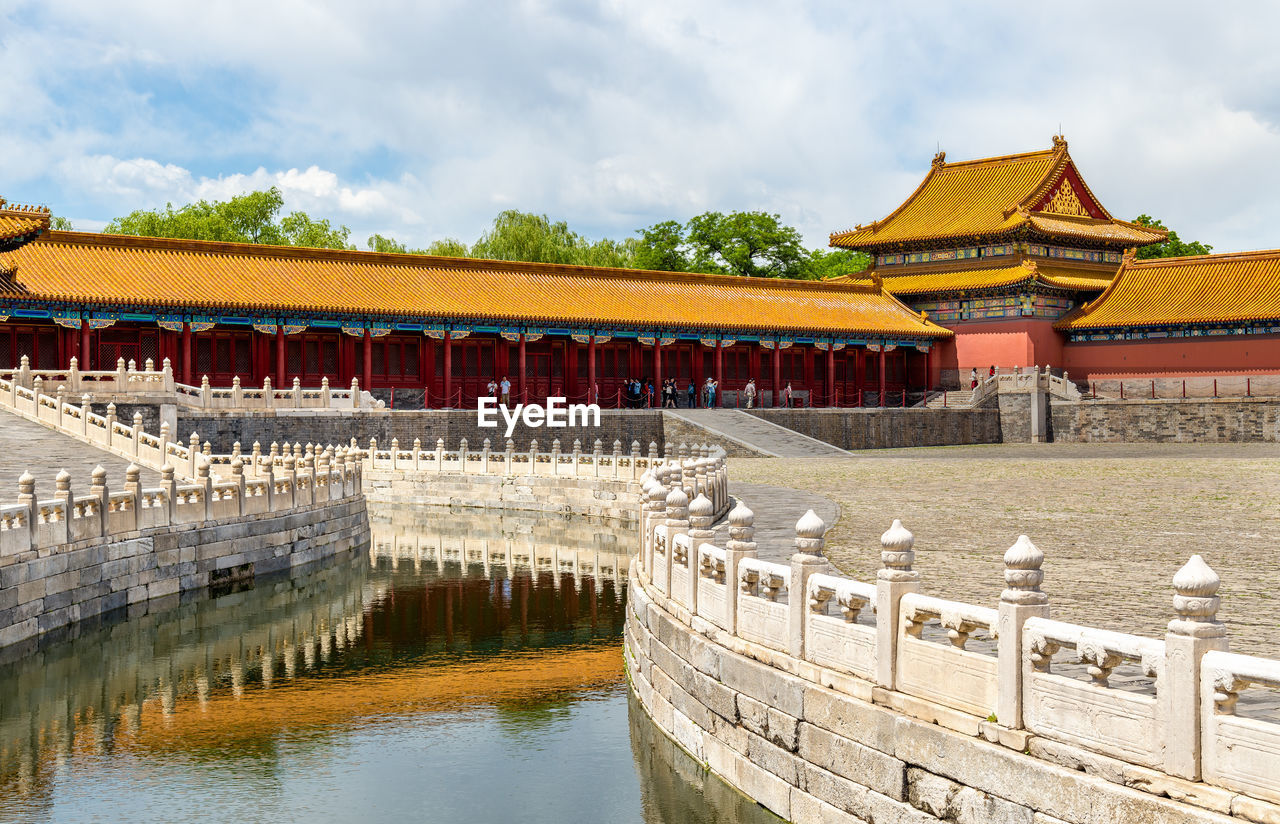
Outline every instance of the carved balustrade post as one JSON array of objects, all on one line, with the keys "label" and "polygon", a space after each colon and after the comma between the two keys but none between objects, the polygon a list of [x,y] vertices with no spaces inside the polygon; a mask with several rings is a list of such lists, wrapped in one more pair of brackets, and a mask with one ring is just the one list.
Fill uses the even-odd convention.
[{"label": "carved balustrade post", "polygon": [[96,511],[95,522],[95,532],[99,537],[107,534],[109,524],[108,507],[108,491],[106,485],[106,469],[99,464],[92,472],[91,481],[90,496],[95,499],[94,507]]},{"label": "carved balustrade post", "polygon": [[267,499],[266,508],[268,512],[273,512],[276,508],[276,494],[275,469],[274,460],[268,456],[262,475],[266,484]]},{"label": "carved balustrade post", "polygon": [[175,391],[173,371],[170,358],[165,357],[162,362],[162,390],[166,393],[172,393]]},{"label": "carved balustrade post", "polygon": [[140,412],[135,412],[132,421],[132,435],[131,439],[132,443],[132,452],[134,458],[138,457],[140,448],[140,436],[143,431],[143,420]]},{"label": "carved balustrade post", "polygon": [[727,585],[725,590],[727,627],[732,634],[736,634],[739,567],[740,561],[744,558],[755,558],[757,554],[757,544],[753,541],[754,531],[753,523],[754,514],[745,504],[740,501],[729,514],[729,540],[726,545],[725,579]]},{"label": "carved balustrade post", "polygon": [[700,575],[700,555],[699,548],[702,543],[713,541],[715,533],[711,528],[714,518],[714,503],[705,495],[699,495],[689,506],[689,525],[690,548],[687,561],[689,588],[687,601],[691,615],[697,615],[698,586]]},{"label": "carved balustrade post", "polygon": [[[176,508],[177,504],[175,494],[176,490],[175,473],[174,467],[166,460],[161,469],[161,479],[160,484],[165,504],[165,518],[162,525],[171,525],[176,523]],[[105,476],[105,469],[102,474]]]},{"label": "carved balustrade post", "polygon": [[196,475],[196,482],[201,488],[200,494],[203,500],[203,520],[207,521],[213,518],[213,494],[212,479],[210,473],[210,464],[206,457],[200,456],[197,466]]},{"label": "carved balustrade post", "polygon": [[81,396],[81,417],[79,427],[80,433],[86,441],[90,441],[89,416],[91,412],[91,406],[92,398],[90,394],[86,393]]},{"label": "carved balustrade post", "polygon": [[[1221,601],[1217,594],[1221,579],[1199,555],[1194,555],[1172,578],[1176,594],[1172,600],[1177,617],[1169,623],[1166,636],[1163,680],[1157,695],[1166,727],[1164,772],[1190,780],[1200,780],[1202,747],[1201,734],[1201,659],[1211,650],[1227,651],[1228,647],[1225,626],[1215,618]],[[1208,702],[1208,712],[1214,712],[1212,702]]]},{"label": "carved balustrade post", "polygon": [[137,531],[141,525],[141,519],[140,512],[142,500],[140,477],[141,468],[132,462],[126,469],[124,490],[129,496],[128,508],[130,524],[127,531]]},{"label": "carved balustrade post", "polygon": [[551,461],[550,474],[554,476],[558,476],[560,471],[559,466],[559,462],[561,450],[561,442],[559,438],[555,438],[552,443],[551,454]]},{"label": "carved balustrade post", "polygon": [[912,570],[914,537],[896,518],[890,527],[881,537],[881,554],[882,568],[877,572],[876,617],[876,681],[882,688],[893,689],[896,683],[896,665],[900,600],[905,594],[917,591],[920,585],[920,574]]},{"label": "carved balustrade post", "polygon": [[795,551],[791,559],[788,612],[788,649],[793,658],[803,659],[805,655],[805,637],[806,615],[809,609],[808,600],[808,581],[810,576],[825,569],[827,561],[823,555],[826,524],[811,508],[796,524]]},{"label": "carved balustrade post", "polygon": [[232,481],[236,484],[237,514],[243,516],[246,511],[245,495],[246,493],[246,484],[244,474],[244,465],[242,459],[238,456],[232,459],[231,468]]},{"label": "carved balustrade post", "polygon": [[59,543],[68,543],[72,540],[71,523],[73,516],[74,500],[70,485],[71,477],[70,473],[63,469],[61,469],[55,479],[55,499],[62,501],[63,505],[63,514],[61,534]]},{"label": "carved balustrade post", "polygon": [[666,595],[671,595],[672,568],[676,537],[687,533],[689,525],[689,498],[681,487],[675,487],[666,495],[666,516],[667,536],[666,543],[667,551],[664,558],[654,562],[666,564],[665,585],[662,589]]},{"label": "carved balustrade post", "polygon": [[77,357],[72,356],[69,361],[68,378],[67,382],[71,391],[76,392],[80,391],[80,371],[78,366],[79,362]]},{"label": "carved balustrade post", "polygon": [[593,452],[593,477],[599,477],[603,453],[603,447],[601,439],[596,439],[594,443]]},{"label": "carved balustrade post", "polygon": [[666,491],[655,475],[650,474],[643,487],[643,495],[644,507],[640,523],[642,552],[641,563],[647,577],[652,579],[653,565],[653,531],[664,516]]},{"label": "carved balustrade post", "polygon": [[1049,618],[1048,596],[1041,591],[1043,554],[1026,535],[1022,535],[1004,554],[1006,588],[1002,592],[998,608],[997,637],[997,696],[996,717],[998,723],[1011,729],[1021,729],[1023,725],[1023,696],[1030,665],[1023,662],[1023,627],[1029,617]]},{"label": "carved balustrade post", "polygon": [[192,432],[188,442],[188,477],[194,478],[196,476],[197,462],[199,458],[200,448],[200,440],[197,432]]},{"label": "carved balustrade post", "polygon": [[641,452],[640,445],[638,440],[633,440],[631,446],[630,454],[631,476],[633,480],[640,478],[639,464],[641,456]]},{"label": "carved balustrade post", "polygon": [[283,459],[282,475],[283,485],[281,500],[282,508],[292,510],[296,505],[297,498],[296,475],[296,460],[291,453],[286,452]]}]

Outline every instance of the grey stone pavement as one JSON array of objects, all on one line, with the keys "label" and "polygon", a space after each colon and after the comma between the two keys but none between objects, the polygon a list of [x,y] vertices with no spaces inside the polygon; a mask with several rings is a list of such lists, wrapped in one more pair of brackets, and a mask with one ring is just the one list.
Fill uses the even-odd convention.
[{"label": "grey stone pavement", "polygon": [[[36,494],[38,498],[51,498],[55,490],[55,476],[64,468],[72,475],[72,492],[77,495],[87,494],[91,482],[93,469],[100,464],[107,470],[108,489],[121,489],[124,483],[128,460],[76,440],[6,411],[0,411],[0,502],[15,502],[18,495],[18,479],[27,470],[36,478]],[[159,484],[159,474],[143,468],[141,480],[144,486]]]},{"label": "grey stone pavement", "polygon": [[[772,562],[786,563],[794,553],[795,524],[811,508],[830,528],[839,519],[840,507],[836,502],[817,493],[789,488],[757,483],[735,482],[730,480],[730,495],[745,503],[753,512],[758,557]],[[728,538],[728,520],[723,518],[716,526],[716,540],[721,546]]]},{"label": "grey stone pavement", "polygon": [[726,437],[769,455],[784,458],[847,457],[849,453],[836,447],[739,410],[725,409],[683,409],[679,410],[666,410],[666,414],[671,414],[708,431],[711,442]]}]

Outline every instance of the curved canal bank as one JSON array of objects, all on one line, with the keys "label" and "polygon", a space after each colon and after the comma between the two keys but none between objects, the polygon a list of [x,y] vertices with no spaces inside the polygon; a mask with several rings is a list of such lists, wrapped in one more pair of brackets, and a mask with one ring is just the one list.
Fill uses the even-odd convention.
[{"label": "curved canal bank", "polygon": [[476,820],[657,822],[774,821],[768,814],[673,747],[628,695],[621,655],[627,556],[635,531],[622,523],[494,511],[456,512],[371,506],[371,546],[324,565],[257,579],[249,590],[194,598],[57,643],[46,642],[25,659],[0,666],[0,821],[159,820]]}]

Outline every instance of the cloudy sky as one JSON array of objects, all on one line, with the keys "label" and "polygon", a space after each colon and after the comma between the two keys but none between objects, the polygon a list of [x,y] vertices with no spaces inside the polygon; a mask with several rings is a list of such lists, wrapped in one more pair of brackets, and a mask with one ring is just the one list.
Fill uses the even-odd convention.
[{"label": "cloudy sky", "polygon": [[418,245],[446,235],[473,242],[500,209],[544,212],[591,236],[623,236],[658,220],[686,218],[710,209],[775,211],[819,246],[830,232],[880,217],[911,193],[939,145],[952,160],[1043,148],[1061,125],[1089,185],[1116,216],[1156,215],[1182,234],[1226,250],[1280,247],[1280,50],[1274,46],[1280,11],[1275,5],[1074,3],[900,3],[617,0],[326,3],[295,0],[194,3],[82,0],[0,0],[0,197],[45,204],[87,230],[129,211],[279,185],[287,206],[349,225],[358,244],[376,230]]}]

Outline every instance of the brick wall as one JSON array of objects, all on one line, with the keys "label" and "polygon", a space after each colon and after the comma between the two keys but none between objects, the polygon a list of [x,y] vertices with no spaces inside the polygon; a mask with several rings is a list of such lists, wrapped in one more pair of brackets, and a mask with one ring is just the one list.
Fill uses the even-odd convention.
[{"label": "brick wall", "polygon": [[1280,439],[1280,400],[1273,398],[1211,400],[1089,400],[1074,402],[1052,401],[1049,418],[1053,440],[1063,442],[1273,442]]},{"label": "brick wall", "polygon": [[1001,416],[997,409],[955,409],[886,408],[874,409],[754,410],[749,413],[844,449],[866,449],[989,443],[999,443],[1001,439]]}]

